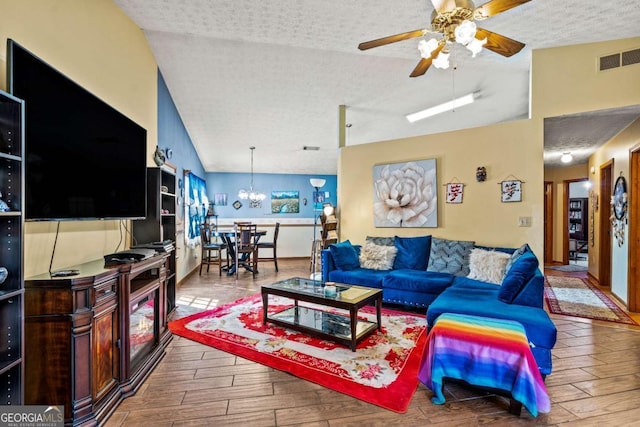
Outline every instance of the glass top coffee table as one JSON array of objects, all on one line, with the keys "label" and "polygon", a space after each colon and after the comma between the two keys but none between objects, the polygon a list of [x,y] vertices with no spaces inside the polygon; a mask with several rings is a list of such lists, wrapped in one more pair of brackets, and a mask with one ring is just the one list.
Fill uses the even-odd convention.
[{"label": "glass top coffee table", "polygon": [[[263,317],[264,325],[268,322],[315,336],[330,339],[350,347],[352,351],[356,351],[356,345],[365,338],[374,333],[376,329],[381,330],[381,319],[382,291],[378,289],[335,283],[336,290],[335,294],[325,292],[326,288],[322,282],[297,277],[262,286],[261,291],[263,303]],[[269,295],[275,295],[294,299],[294,306],[268,316]],[[377,323],[357,318],[358,310],[367,305],[375,305],[376,309]],[[347,310],[345,314],[333,313],[317,308],[298,305],[299,301],[307,302],[322,306]]]}]

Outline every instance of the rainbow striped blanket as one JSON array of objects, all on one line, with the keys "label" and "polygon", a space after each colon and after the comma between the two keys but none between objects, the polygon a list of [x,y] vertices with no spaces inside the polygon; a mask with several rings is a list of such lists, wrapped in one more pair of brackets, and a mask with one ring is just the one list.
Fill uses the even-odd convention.
[{"label": "rainbow striped blanket", "polygon": [[461,379],[472,385],[508,391],[515,400],[521,403],[533,416],[550,411],[550,401],[543,380],[529,346],[524,329],[521,324],[515,321],[448,313],[440,315],[428,335],[418,377],[435,395],[432,399],[433,404],[442,404],[446,401],[443,392],[443,378]]}]

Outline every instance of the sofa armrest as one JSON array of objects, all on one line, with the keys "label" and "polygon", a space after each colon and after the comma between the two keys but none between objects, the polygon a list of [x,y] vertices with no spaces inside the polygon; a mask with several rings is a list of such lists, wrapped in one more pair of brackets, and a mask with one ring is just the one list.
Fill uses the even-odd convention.
[{"label": "sofa armrest", "polygon": [[337,268],[334,263],[333,258],[329,249],[323,249],[321,252],[321,264],[322,282],[325,282],[329,280],[329,273]]}]

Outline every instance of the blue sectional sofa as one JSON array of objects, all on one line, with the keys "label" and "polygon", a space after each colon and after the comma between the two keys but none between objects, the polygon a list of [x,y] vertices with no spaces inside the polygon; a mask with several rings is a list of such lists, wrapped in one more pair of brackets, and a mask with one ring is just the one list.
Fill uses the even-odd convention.
[{"label": "blue sectional sofa", "polygon": [[382,289],[384,302],[426,308],[428,325],[433,325],[437,317],[444,313],[456,313],[515,320],[521,323],[525,329],[541,373],[545,376],[551,372],[551,350],[555,344],[557,332],[555,326],[543,308],[544,279],[536,256],[526,244],[518,248],[495,248],[477,245],[469,241],[457,241],[425,236],[404,238],[397,236],[393,238],[368,237],[364,245],[353,245],[348,241],[337,243],[322,251],[322,280],[377,288]]}]

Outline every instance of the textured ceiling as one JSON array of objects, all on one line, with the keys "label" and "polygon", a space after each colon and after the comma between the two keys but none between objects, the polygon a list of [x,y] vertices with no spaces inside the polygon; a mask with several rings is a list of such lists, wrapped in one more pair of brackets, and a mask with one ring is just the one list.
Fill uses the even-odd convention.
[{"label": "textured ceiling", "polygon": [[[346,105],[346,145],[352,145],[486,125],[528,117],[529,93],[529,72],[532,49],[640,36],[640,7],[633,1],[619,2],[614,9],[601,0],[564,1],[534,0],[479,23],[482,27],[527,44],[521,52],[507,59],[487,50],[472,59],[466,49],[453,50],[453,67],[448,70],[430,69],[424,77],[408,78],[418,61],[417,40],[408,40],[362,52],[356,48],[360,42],[427,27],[433,7],[429,0],[406,0],[398,3],[385,0],[281,0],[265,2],[247,0],[113,0],[144,31],[181,116],[207,172],[248,172],[250,165],[250,146],[255,146],[254,170],[258,173],[302,173],[335,174],[337,169],[339,105]],[[481,97],[474,104],[410,125],[404,115],[473,91],[481,91]],[[577,138],[563,136],[561,120],[553,126],[557,141],[544,143],[557,152],[568,146],[594,144],[586,133]],[[321,147],[318,151],[303,151],[304,145]],[[546,155],[550,162],[558,156]]]}]

